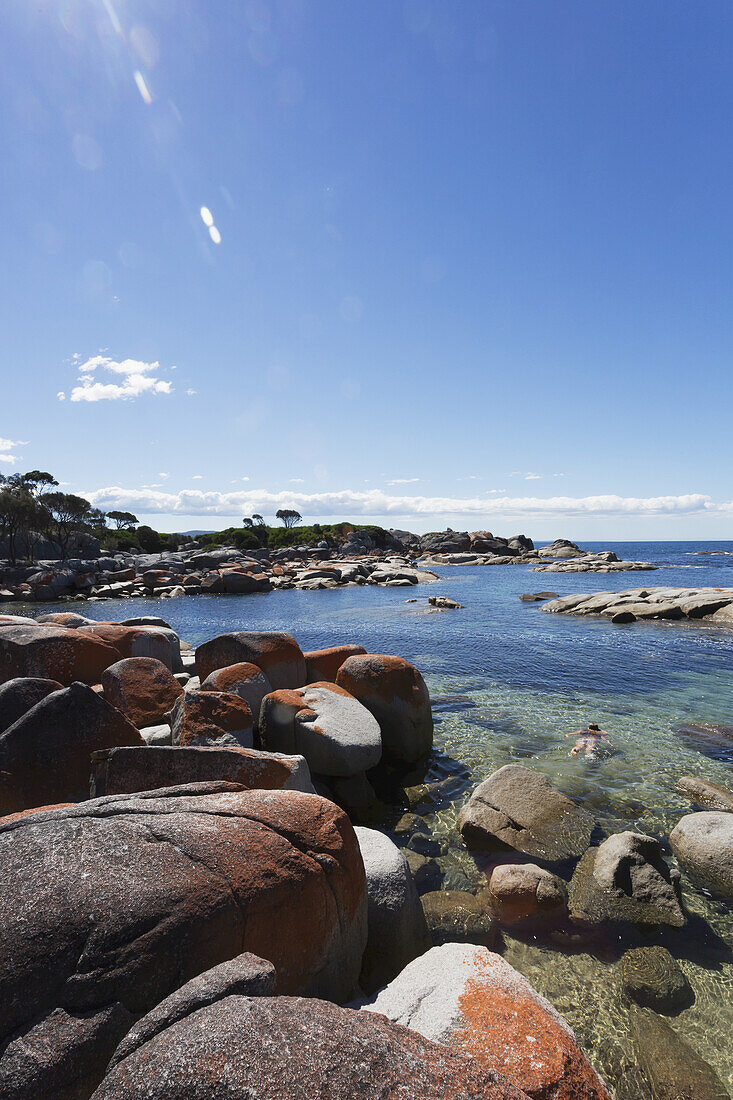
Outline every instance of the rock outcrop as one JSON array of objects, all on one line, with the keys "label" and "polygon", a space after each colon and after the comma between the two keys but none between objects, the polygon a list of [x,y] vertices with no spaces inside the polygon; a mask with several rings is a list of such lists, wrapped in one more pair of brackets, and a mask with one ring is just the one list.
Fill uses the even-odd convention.
[{"label": "rock outcrop", "polygon": [[365,869],[368,901],[368,938],[363,958],[360,983],[365,992],[371,993],[394,978],[411,961],[430,947],[430,940],[420,899],[405,857],[387,836],[373,829],[355,827]]},{"label": "rock outcrop", "polygon": [[591,1066],[566,1022],[502,957],[475,945],[448,944],[432,949],[409,965],[399,976],[364,1006],[364,1010],[379,1013],[455,1050],[470,1055],[479,1066],[497,1070],[536,1100],[612,1100],[611,1094]]},{"label": "rock outcrop", "polygon": [[340,1007],[323,1001],[288,997],[230,996],[198,1009],[163,1030],[111,1068],[92,1100],[246,1100],[386,1100],[517,1100],[528,1100],[526,1094],[508,1082],[499,1072],[476,1065],[475,1061],[377,1016]]},{"label": "rock outcrop", "polygon": [[12,625],[0,627],[0,684],[18,677],[49,678],[67,686],[76,681],[91,684],[100,683],[103,670],[123,656],[117,649],[94,636],[82,635],[79,630],[49,625]]},{"label": "rock outcrop", "polygon": [[300,754],[305,757],[312,772],[326,776],[347,777],[363,773],[377,764],[382,756],[382,743],[379,724],[370,711],[346,691],[332,683],[324,682],[310,685],[304,689],[275,691],[263,699],[260,721],[260,735],[263,746],[269,750]]},{"label": "rock outcrop", "polygon": [[196,671],[202,682],[213,672],[231,665],[242,663],[253,663],[265,673],[273,690],[303,687],[306,681],[306,666],[303,654],[294,638],[289,634],[282,632],[252,632],[243,631],[220,635],[196,648]]},{"label": "rock outcrop", "polygon": [[76,807],[34,813],[0,826],[0,1045],[0,1079],[3,1095],[60,1096],[60,1079],[84,1082],[74,1096],[88,1096],[116,1047],[135,1020],[200,973],[249,951],[271,962],[277,971],[277,991],[347,1000],[356,988],[366,937],[366,896],[363,866],[355,834],[343,812],[319,797],[292,791],[244,791],[229,784],[198,784],[135,795],[107,796]]},{"label": "rock outcrop", "polygon": [[373,714],[380,726],[384,759],[400,765],[413,764],[428,756],[433,744],[433,721],[429,694],[421,673],[409,662],[397,656],[368,654],[349,657],[339,668],[336,680],[337,685],[353,696]]},{"label": "rock outcrop", "polygon": [[0,684],[0,733],[2,733],[40,701],[53,692],[61,689],[62,685],[58,681],[37,677],[19,677]]},{"label": "rock outcrop", "polygon": [[624,922],[642,926],[668,925],[681,928],[686,921],[681,902],[679,870],[668,867],[662,856],[660,844],[655,838],[628,831],[610,836],[599,847],[588,850],[576,867],[569,889],[569,907],[572,918],[581,923],[598,924],[609,921]]},{"label": "rock outcrop", "polygon": [[127,794],[193,783],[223,781],[236,784],[248,789],[283,789],[315,793],[307,764],[303,757],[258,751],[241,747],[175,746],[152,746],[115,748],[93,752],[91,760],[91,798],[114,794]]},{"label": "rock outcrop", "polygon": [[238,746],[248,748],[253,747],[253,727],[252,714],[248,705],[239,695],[208,690],[187,690],[178,696],[169,715],[173,745],[190,746]]},{"label": "rock outcrop", "polygon": [[0,735],[0,813],[5,814],[29,808],[65,802],[75,802],[89,797],[90,753],[100,749],[118,746],[145,746],[139,732],[127,718],[87,685],[76,683],[46,696]]}]

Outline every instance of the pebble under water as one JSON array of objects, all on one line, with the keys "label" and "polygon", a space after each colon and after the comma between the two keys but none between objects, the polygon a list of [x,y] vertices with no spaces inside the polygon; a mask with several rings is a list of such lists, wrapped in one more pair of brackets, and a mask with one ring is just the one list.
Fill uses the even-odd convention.
[{"label": "pebble under water", "polygon": [[[513,761],[543,772],[555,786],[592,813],[598,825],[594,842],[619,829],[635,829],[665,840],[681,816],[695,808],[673,789],[680,776],[693,774],[733,788],[733,730],[726,739],[705,735],[705,727],[733,726],[733,631],[708,625],[653,621],[613,626],[608,621],[543,614],[540,604],[519,602],[521,592],[548,590],[563,594],[653,586],[733,586],[733,543],[719,544],[729,555],[703,558],[692,552],[715,544],[612,544],[619,557],[659,562],[655,573],[595,574],[533,573],[528,566],[438,568],[442,580],[410,589],[365,587],[311,592],[294,590],[247,596],[195,596],[169,600],[137,599],[68,606],[98,620],[157,613],[193,645],[232,629],[289,630],[305,650],[346,642],[361,643],[368,651],[398,654],[414,662],[426,678],[434,704],[435,748],[425,783],[430,787],[413,806],[439,845],[443,888],[476,889],[491,862],[468,854],[454,826],[458,811],[475,786],[497,768]],[[503,936],[502,953],[567,1019],[590,1058],[622,1100],[639,1100],[650,1093],[640,1074],[632,1037],[631,1009],[621,990],[619,958],[627,947],[661,943],[676,957],[694,990],[694,1004],[664,1021],[715,1070],[725,1088],[733,1091],[733,914],[728,906],[697,889],[683,874],[683,898],[690,920],[685,928],[581,940]],[[586,725],[595,720],[610,735],[615,751],[596,760],[572,757],[564,734]],[[453,611],[428,611],[427,595],[454,596],[465,608]],[[32,606],[33,615],[64,606]]]}]

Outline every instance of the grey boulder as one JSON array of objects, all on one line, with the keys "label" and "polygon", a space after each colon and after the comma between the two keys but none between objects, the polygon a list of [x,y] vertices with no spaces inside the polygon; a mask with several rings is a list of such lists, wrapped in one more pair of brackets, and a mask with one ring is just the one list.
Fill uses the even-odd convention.
[{"label": "grey boulder", "polygon": [[704,811],[684,816],[670,834],[670,844],[675,855],[690,877],[698,884],[708,889],[717,896],[733,902],[733,815],[720,811]]}]

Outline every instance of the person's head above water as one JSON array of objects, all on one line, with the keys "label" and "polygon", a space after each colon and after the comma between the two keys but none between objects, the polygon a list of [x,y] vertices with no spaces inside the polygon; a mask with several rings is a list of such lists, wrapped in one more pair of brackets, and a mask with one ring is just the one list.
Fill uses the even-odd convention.
[{"label": "person's head above water", "polygon": [[600,730],[599,726],[595,723],[589,723],[587,729],[588,727],[588,731],[593,732],[600,732]]}]

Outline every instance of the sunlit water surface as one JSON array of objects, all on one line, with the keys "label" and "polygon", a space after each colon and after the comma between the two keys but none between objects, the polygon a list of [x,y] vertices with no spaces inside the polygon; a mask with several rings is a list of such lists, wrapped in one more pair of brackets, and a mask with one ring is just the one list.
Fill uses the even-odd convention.
[{"label": "sunlit water surface", "polygon": [[[99,619],[159,613],[192,645],[231,629],[279,629],[293,633],[305,651],[344,642],[360,642],[368,651],[394,653],[412,660],[424,674],[433,698],[436,723],[435,751],[426,781],[451,780],[428,807],[418,807],[444,850],[439,860],[446,888],[475,888],[485,869],[465,851],[455,830],[456,814],[472,789],[498,767],[514,760],[544,773],[554,785],[592,812],[604,834],[631,827],[663,839],[691,804],[673,791],[676,778],[689,773],[733,787],[731,754],[703,755],[677,731],[686,722],[733,725],[733,630],[666,622],[613,625],[605,621],[544,614],[540,605],[519,602],[521,592],[551,590],[560,594],[631,588],[644,585],[733,586],[733,556],[703,557],[691,554],[700,544],[625,543],[613,546],[621,557],[659,562],[659,572],[614,575],[534,573],[526,566],[440,568],[441,582],[412,589],[357,587],[316,592],[287,591],[247,596],[204,596],[165,600],[126,600],[79,606],[84,613]],[[635,1083],[627,1007],[620,989],[619,954],[629,943],[663,943],[679,961],[695,992],[695,1004],[668,1022],[713,1066],[730,1092],[733,1082],[733,918],[727,905],[710,899],[683,878],[689,926],[565,954],[550,942],[504,936],[504,954],[566,1017],[596,1065],[625,1098],[643,1097],[644,1087]],[[564,734],[596,720],[611,736],[617,753],[597,762],[571,757]],[[428,612],[427,595],[443,593],[465,605],[461,611]]]}]

